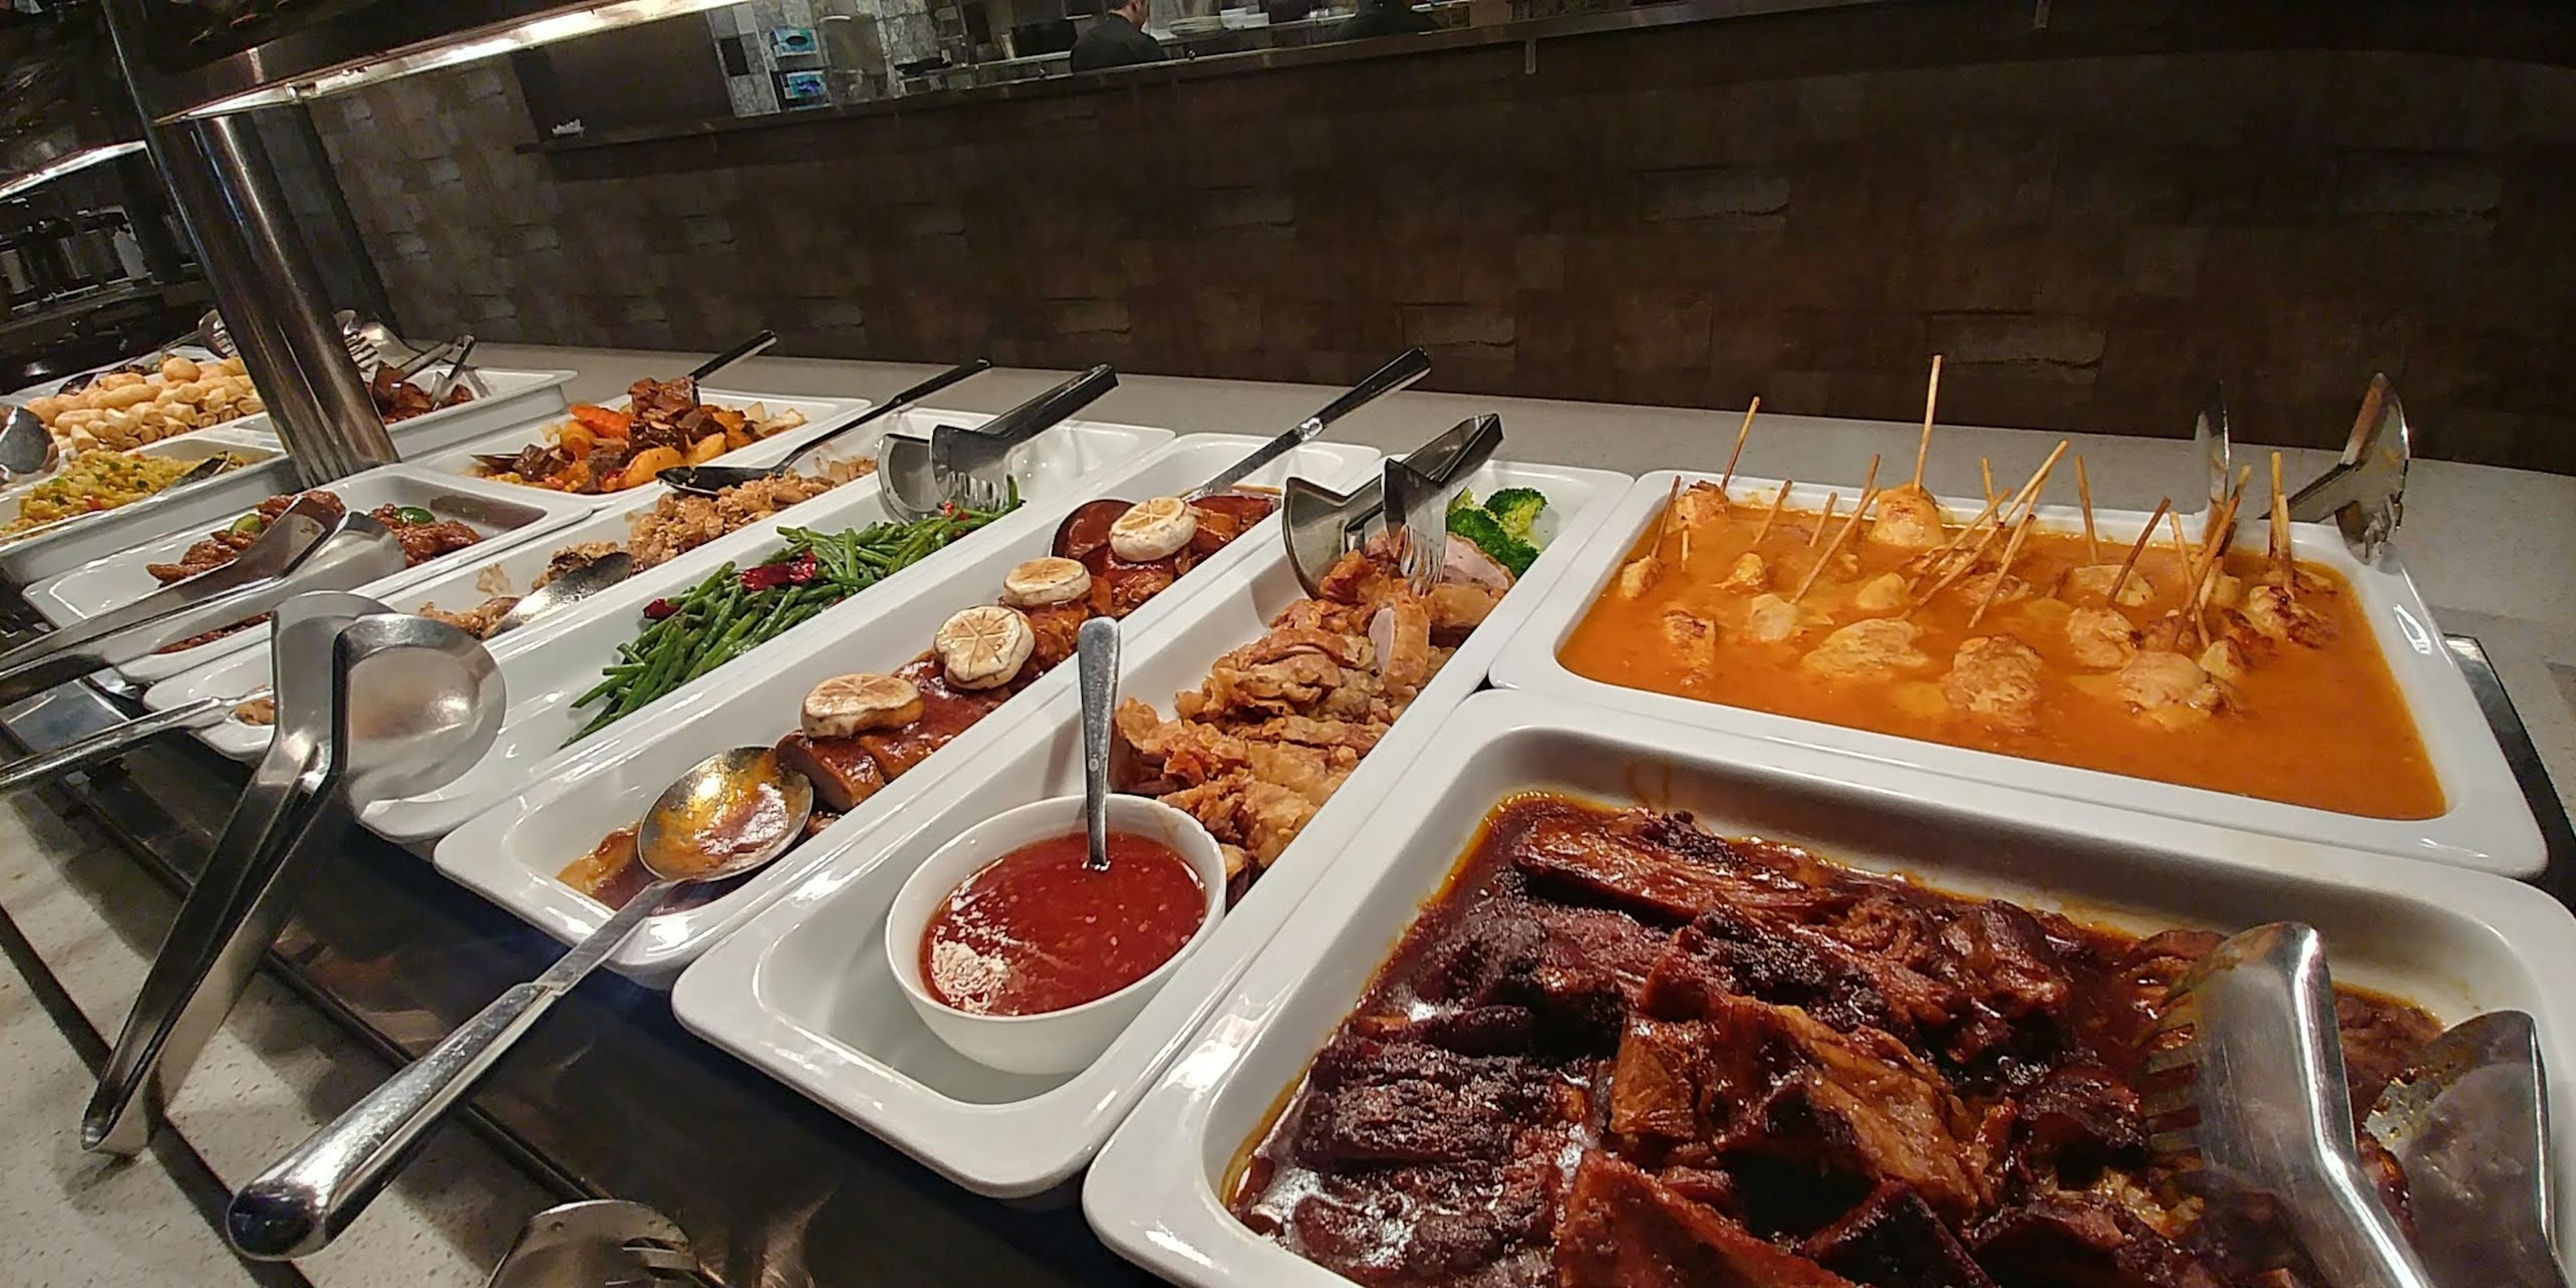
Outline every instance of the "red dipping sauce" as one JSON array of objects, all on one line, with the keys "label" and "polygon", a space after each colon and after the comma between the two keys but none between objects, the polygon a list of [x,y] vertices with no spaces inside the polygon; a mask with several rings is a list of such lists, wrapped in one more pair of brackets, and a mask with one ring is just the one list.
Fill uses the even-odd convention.
[{"label": "red dipping sauce", "polygon": [[1194,867],[1162,842],[1114,831],[1108,835],[1108,871],[1086,869],[1087,839],[1080,833],[1049,839],[1012,851],[969,877],[934,911],[923,936],[920,968],[926,991],[937,1001],[963,1012],[1005,1016],[1033,1015],[1068,1009],[1112,994],[1153,972],[1191,940],[1207,914],[1207,894]]}]

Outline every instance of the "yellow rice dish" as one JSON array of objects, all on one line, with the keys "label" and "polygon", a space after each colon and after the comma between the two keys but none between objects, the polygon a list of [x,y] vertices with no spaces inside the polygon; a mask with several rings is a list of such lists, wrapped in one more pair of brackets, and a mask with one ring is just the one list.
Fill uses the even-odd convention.
[{"label": "yellow rice dish", "polygon": [[200,462],[95,450],[80,456],[54,476],[30,489],[23,499],[17,519],[0,528],[0,533],[12,533],[66,517],[117,508],[157,493],[196,466]]}]

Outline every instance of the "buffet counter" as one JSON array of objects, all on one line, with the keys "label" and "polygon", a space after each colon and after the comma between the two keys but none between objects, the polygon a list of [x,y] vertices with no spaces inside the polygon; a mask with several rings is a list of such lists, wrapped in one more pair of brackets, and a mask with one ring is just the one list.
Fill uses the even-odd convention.
[{"label": "buffet counter", "polygon": [[[980,1198],[682,1028],[666,994],[605,974],[584,985],[502,1067],[475,1104],[338,1245],[296,1267],[310,1284],[477,1283],[530,1214],[551,1202],[598,1195],[640,1200],[676,1218],[718,1283],[1066,1285],[1151,1282],[1093,1236],[1068,1184],[1007,1202]],[[223,1195],[558,951],[556,940],[397,847],[361,833],[328,862],[253,990],[194,1073],[145,1167],[113,1184],[72,1142],[88,1079],[69,1070],[24,1007],[0,1044],[0,1085],[21,1084],[22,1132],[49,1166],[0,1169],[0,1202],[22,1222],[97,1224],[96,1282],[251,1282],[200,1215],[219,1215]],[[47,1018],[93,1068],[119,1023],[182,890],[240,789],[241,768],[183,737],[12,803],[0,817],[0,936]],[[2474,638],[2565,803],[2576,793],[2576,479],[2417,460],[2397,546],[2444,633]],[[1462,416],[1499,412],[1508,437],[1501,458],[1634,473],[1725,468],[1740,418],[1736,413],[1403,392],[1369,406],[1326,437],[1397,452]],[[1192,434],[1272,435],[1332,395],[1314,387],[1127,375],[1085,418]],[[1739,470],[1750,477],[1856,480],[1874,458],[1911,459],[1916,426],[1766,415],[1744,449]],[[2184,442],[2078,436],[2098,506],[2142,511],[2200,488],[2198,466]],[[937,370],[931,365],[758,358],[725,372],[725,386],[812,398],[883,397]],[[611,400],[636,380],[679,372],[699,355],[484,345],[491,366],[576,372],[563,392],[576,403]],[[1938,495],[1976,495],[1982,457],[1998,479],[2030,475],[2059,435],[1946,426],[1922,483]],[[22,743],[60,742],[103,717],[95,698],[60,690],[0,714]],[[997,413],[1058,383],[1061,372],[996,371],[935,400],[942,409]],[[111,1233],[119,1206],[172,1214],[154,1232]],[[2326,453],[2289,452],[2293,481],[2325,469]],[[2571,856],[2552,853],[2553,881]]]}]

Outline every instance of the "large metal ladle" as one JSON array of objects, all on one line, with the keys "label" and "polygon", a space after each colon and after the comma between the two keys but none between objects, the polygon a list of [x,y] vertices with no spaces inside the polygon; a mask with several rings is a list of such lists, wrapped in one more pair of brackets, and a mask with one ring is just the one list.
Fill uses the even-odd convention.
[{"label": "large metal ladle", "polygon": [[168,1101],[251,977],[313,868],[365,802],[432,791],[481,758],[498,732],[507,705],[498,669],[480,643],[453,625],[390,612],[360,595],[329,593],[298,596],[280,605],[273,654],[278,724],[271,743],[148,972],[82,1121],[83,1146],[94,1151],[131,1156],[147,1144],[152,1112]]},{"label": "large metal ladle", "polygon": [[740,876],[770,862],[800,837],[812,807],[812,787],[803,775],[781,764],[771,746],[731,748],[700,763],[663,793],[645,815],[637,832],[638,859],[656,879],[534,981],[513,987],[431,1049],[238,1191],[225,1216],[226,1236],[244,1256],[267,1260],[295,1258],[322,1249],[360,1213],[425,1136],[559,999],[601,964],[683,885]]}]

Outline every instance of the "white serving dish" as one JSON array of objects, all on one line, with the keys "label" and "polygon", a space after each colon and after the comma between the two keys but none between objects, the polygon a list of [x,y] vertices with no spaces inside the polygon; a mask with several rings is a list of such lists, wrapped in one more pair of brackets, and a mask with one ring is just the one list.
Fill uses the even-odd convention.
[{"label": "white serving dish", "polygon": [[[862,478],[702,547],[636,577],[653,592],[620,600],[610,592],[492,642],[512,698],[512,721],[549,699],[554,711],[595,682],[604,659],[634,634],[634,611],[651,598],[693,585],[721,562],[757,560],[777,545],[781,526],[841,529],[886,518],[874,478]],[[633,489],[543,540],[514,547],[495,560],[460,567],[408,587],[388,605],[407,612],[429,604],[454,612],[477,605],[490,595],[524,592],[559,550],[590,542],[627,540],[634,512],[658,504],[662,488]],[[1032,497],[1063,495],[1080,476],[1127,463],[1171,438],[1169,430],[1074,420],[1020,448],[1013,468]],[[265,637],[254,647],[154,686],[145,704],[159,710],[209,696],[234,697],[269,683],[270,667]],[[250,760],[265,752],[271,729],[228,720],[196,732],[201,741],[237,759]],[[436,837],[473,811],[456,799],[476,794],[453,786],[436,801],[435,815],[411,841]],[[543,759],[579,725],[554,723],[491,769]],[[873,428],[827,446],[807,468],[871,453]],[[584,612],[591,623],[574,637],[531,651],[541,632],[567,627]],[[389,816],[408,828],[413,815],[432,812],[425,801],[422,809],[388,810]],[[482,482],[516,496],[545,491]],[[915,411],[886,418],[906,425]]]},{"label": "white serving dish", "polygon": [[[716,457],[710,462],[731,465],[765,465],[783,458],[785,454],[862,413],[870,404],[867,400],[790,396],[702,387],[701,399],[736,410],[758,402],[774,417],[793,409],[806,417],[805,424]],[[423,454],[405,453],[428,469],[463,477],[482,479],[473,456],[512,454],[545,440],[544,429],[569,418],[560,408],[537,416],[513,415],[508,422],[489,426],[470,441],[451,438],[452,448]],[[577,497],[593,507],[612,504],[625,494],[615,492]],[[495,483],[515,490],[552,491],[518,484]],[[622,410],[629,400],[622,397],[602,405]],[[862,437],[879,435],[872,426]]]},{"label": "white serving dish", "polygon": [[[1069,674],[1042,712],[873,831],[851,835],[793,891],[689,968],[674,996],[674,1009],[688,1027],[972,1190],[1012,1198],[1041,1192],[1078,1173],[1203,1017],[1225,1001],[1234,980],[1343,848],[1368,831],[1403,766],[1430,749],[1443,713],[1475,691],[1514,622],[1545,600],[1628,480],[1623,475],[1558,466],[1494,464],[1469,482],[1476,494],[1519,484],[1546,491],[1556,523],[1541,558],[1216,929],[1099,1059],[1071,1076],[1036,1078],[997,1073],[956,1055],[924,1028],[890,976],[876,942],[897,889],[934,849],[992,812],[1081,788],[1080,701]],[[1121,691],[1170,712],[1174,694],[1199,687],[1218,657],[1261,636],[1276,613],[1303,596],[1281,546],[1274,540],[1254,565],[1194,593],[1168,627],[1129,642]]]},{"label": "white serving dish", "polygon": [[[163,439],[129,450],[131,455],[194,463],[218,455],[229,454],[249,464],[263,463],[283,456],[280,448],[224,438],[211,431],[201,431]],[[75,458],[65,455],[57,467],[42,474],[24,476],[0,490],[0,525],[16,520],[27,493],[57,477]],[[118,453],[103,450],[85,455],[114,455]]]},{"label": "white serving dish", "polygon": [[[257,463],[189,486],[185,491],[143,509],[140,503],[104,512],[36,536],[0,545],[0,575],[21,587],[54,577],[117,551],[176,532],[194,532],[219,517],[244,511],[269,496],[299,487],[292,461],[271,447],[224,440],[205,430],[149,444],[140,452],[192,460],[226,451],[267,457]],[[0,523],[16,518],[25,489],[15,489],[0,500]]]},{"label": "white serving dish", "polygon": [[[415,461],[509,427],[541,424],[560,419],[569,402],[563,390],[577,373],[567,370],[521,370],[478,367],[474,368],[490,389],[492,394],[418,416],[387,427],[400,457],[406,461]],[[264,412],[214,428],[239,440],[279,447],[283,444],[269,415]],[[413,377],[411,382],[426,390],[448,369],[448,364],[437,362]]]},{"label": "white serving dish", "polygon": [[[354,590],[380,599],[461,566],[481,567],[505,549],[574,523],[591,509],[576,499],[528,495],[534,490],[436,475],[405,464],[366,471],[334,482],[327,487],[352,511],[372,510],[387,504],[419,506],[443,518],[459,518],[485,535],[483,543],[440,556]],[[23,594],[30,606],[59,628],[133,602],[161,588],[147,570],[148,563],[171,562],[220,522],[212,521],[104,556],[28,588]],[[148,684],[205,665],[208,661],[255,645],[266,637],[262,631],[245,630],[181,651],[149,655],[114,668],[129,681]],[[234,505],[228,513],[247,512],[270,493]]]},{"label": "white serving dish", "polygon": [[898,892],[879,938],[885,963],[921,1022],[958,1053],[1003,1073],[1048,1075],[1078,1072],[1108,1046],[1179,967],[1213,935],[1225,915],[1226,861],[1219,845],[1197,819],[1156,799],[1112,793],[1103,800],[1107,832],[1152,837],[1181,858],[1198,877],[1204,899],[1202,918],[1192,936],[1155,969],[1115,992],[1060,1010],[1028,1014],[982,1014],[958,1010],[931,996],[921,969],[922,943],[933,917],[961,885],[989,865],[1028,845],[1084,831],[1085,797],[1081,794],[1045,799],[1000,812],[952,838],[917,869]]},{"label": "white serving dish", "polygon": [[[1006,570],[1048,551],[1062,515],[1096,497],[1138,498],[1187,490],[1248,453],[1259,441],[1245,436],[1195,435],[1174,441],[1131,466],[1021,513],[956,549],[936,571],[873,590],[866,603],[843,604],[727,671],[721,690],[702,681],[666,699],[655,719],[629,718],[639,732],[612,743],[593,741],[508,781],[509,796],[452,832],[435,851],[440,871],[569,943],[605,921],[610,910],[554,880],[556,873],[614,828],[626,826],[675,778],[715,747],[773,742],[794,728],[802,696],[820,679],[864,669],[892,669],[925,653],[938,625],[959,608],[993,602]],[[835,824],[734,890],[700,907],[657,916],[609,962],[614,969],[655,987],[669,987],[682,968],[836,852],[837,842],[907,810],[950,770],[1020,745],[1015,728],[1057,693],[1073,691],[1074,669],[1060,666]],[[1223,582],[1260,548],[1279,542],[1275,525],[1255,528],[1125,620],[1139,636],[1193,597],[1193,586]],[[1363,479],[1380,458],[1374,450],[1339,444],[1309,444],[1251,480],[1274,486],[1291,471],[1341,486]]]},{"label": "white serving dish", "polygon": [[[1847,751],[1965,778],[2010,784],[2056,795],[2338,846],[2371,850],[2515,876],[2534,876],[2545,864],[2544,846],[2519,788],[2435,623],[2392,549],[2375,565],[2360,564],[2331,525],[2293,525],[2298,557],[2334,569],[2348,579],[2417,726],[2449,804],[2446,814],[2427,820],[2376,819],[1941,744],[1612,685],[1574,674],[1558,661],[1558,650],[1613,578],[1625,557],[1660,513],[1676,476],[1685,487],[1710,475],[1660,472],[1641,477],[1585,551],[1561,593],[1523,626],[1493,667],[1495,684],[1787,742]],[[2132,542],[2148,515],[2131,511],[2096,511],[2104,544]],[[2080,528],[2080,511],[2053,505],[2039,511],[2054,531]],[[1804,484],[1792,492],[1792,506],[1821,509],[1827,488]],[[1769,499],[1778,483],[1737,477],[1733,494]],[[2240,525],[2239,547],[2262,548],[2266,527],[2258,522]],[[1953,525],[1973,518],[1978,506],[1944,501]]]},{"label": "white serving dish", "polygon": [[[1225,1174],[1357,1001],[1395,944],[1466,852],[1485,814],[1506,795],[1538,789],[1693,812],[1709,831],[1798,842],[1851,867],[1904,873],[1947,891],[2003,898],[2134,931],[2180,926],[2231,930],[2275,920],[2300,919],[2324,932],[2337,981],[2390,991],[2453,1023],[2479,1011],[2514,1007],[2534,1014],[2549,1062],[2561,1072],[2550,1091],[2559,1158],[2576,1145],[2576,998],[2559,984],[2576,966],[2576,920],[2540,891],[2502,878],[2292,841],[1926,772],[1914,767],[1508,691],[1470,698],[1438,732],[1439,754],[1419,757],[1369,817],[1365,844],[1349,847],[1101,1153],[1084,1186],[1085,1209],[1096,1232],[1120,1254],[1177,1283],[1211,1287],[1322,1288],[1347,1281],[1248,1230],[1222,1204]],[[2576,1219],[2576,1200],[2560,1178],[2559,1220]]]}]

